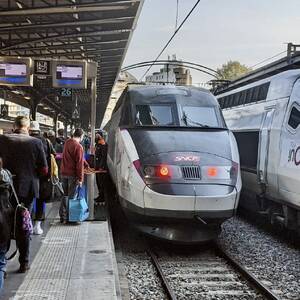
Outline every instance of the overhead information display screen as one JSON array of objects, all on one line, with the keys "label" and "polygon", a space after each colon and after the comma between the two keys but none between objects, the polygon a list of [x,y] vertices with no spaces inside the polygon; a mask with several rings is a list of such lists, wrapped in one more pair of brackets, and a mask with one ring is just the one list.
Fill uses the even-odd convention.
[{"label": "overhead information display screen", "polygon": [[20,62],[16,60],[16,62],[12,61],[7,61],[7,59],[6,59],[2,61],[0,59],[0,84],[9,85],[13,85],[17,86],[20,85],[25,86],[23,85],[28,86],[32,85],[31,83],[30,66],[30,62],[29,60],[21,61]]},{"label": "overhead information display screen", "polygon": [[83,76],[83,67],[81,66],[73,66],[59,65],[58,64],[56,74],[57,72],[57,79],[70,80],[82,80]]},{"label": "overhead information display screen", "polygon": [[65,87],[74,88],[86,88],[86,70],[85,63],[83,62],[77,62],[77,64],[74,62],[71,63],[69,62],[64,63],[60,62],[56,62],[54,70],[53,82],[53,86],[61,88]]}]

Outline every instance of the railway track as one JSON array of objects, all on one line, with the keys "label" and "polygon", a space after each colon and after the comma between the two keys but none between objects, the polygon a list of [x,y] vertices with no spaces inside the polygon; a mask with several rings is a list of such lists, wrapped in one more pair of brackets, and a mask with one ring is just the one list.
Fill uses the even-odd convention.
[{"label": "railway track", "polygon": [[156,269],[166,293],[169,299],[173,300],[178,299],[266,299],[279,300],[279,298],[260,281],[222,249],[219,245],[215,244],[213,248],[197,254],[188,254],[182,253],[178,254],[162,252],[153,248],[150,246],[147,252],[150,257],[152,262]]}]

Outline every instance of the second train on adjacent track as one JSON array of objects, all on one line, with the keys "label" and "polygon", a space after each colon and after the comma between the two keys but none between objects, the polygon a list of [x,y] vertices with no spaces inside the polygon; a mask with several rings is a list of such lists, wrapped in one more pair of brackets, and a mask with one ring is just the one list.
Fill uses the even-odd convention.
[{"label": "second train on adjacent track", "polygon": [[223,110],[224,116],[228,126],[234,133],[238,144],[240,154],[243,186],[241,206],[246,209],[254,211],[267,216],[272,223],[277,222],[300,233],[300,69],[286,71],[263,78],[252,79],[252,82],[241,84],[243,77],[232,83],[228,87],[217,93],[217,97]]}]

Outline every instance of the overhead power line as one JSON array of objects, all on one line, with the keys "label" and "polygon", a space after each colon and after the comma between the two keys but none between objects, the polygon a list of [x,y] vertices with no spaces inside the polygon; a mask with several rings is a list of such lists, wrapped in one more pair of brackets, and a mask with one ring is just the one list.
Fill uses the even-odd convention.
[{"label": "overhead power line", "polygon": [[176,0],[177,4],[176,2],[176,16],[175,25],[175,29],[174,30],[176,31],[178,23],[178,19],[179,9],[179,0]]},{"label": "overhead power line", "polygon": [[157,61],[164,51],[169,45],[175,36],[176,35],[187,20],[198,5],[199,4],[201,0],[197,0],[197,2],[195,4],[186,16],[179,26],[175,31],[171,37],[163,48],[157,56],[156,58],[146,71],[142,76],[140,79],[140,81],[145,77],[155,63]]},{"label": "overhead power line", "polygon": [[286,53],[286,49],[285,51],[283,51],[279,53],[277,53],[277,54],[263,60],[250,67],[251,69],[261,64],[270,60],[279,56],[284,53]]}]

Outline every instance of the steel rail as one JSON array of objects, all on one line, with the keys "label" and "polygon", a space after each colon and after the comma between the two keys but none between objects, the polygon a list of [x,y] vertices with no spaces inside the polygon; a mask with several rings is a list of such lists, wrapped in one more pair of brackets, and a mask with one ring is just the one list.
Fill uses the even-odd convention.
[{"label": "steel rail", "polygon": [[163,286],[167,295],[170,300],[177,300],[177,298],[167,279],[164,274],[162,269],[157,258],[156,254],[149,248],[147,251],[148,254],[151,258],[152,262],[156,269],[161,280]]},{"label": "steel rail", "polygon": [[276,295],[267,287],[255,276],[243,266],[234,258],[217,243],[214,243],[214,247],[215,246],[218,253],[236,270],[245,278],[262,294],[268,299],[275,300],[279,300],[282,298],[280,298]]}]

